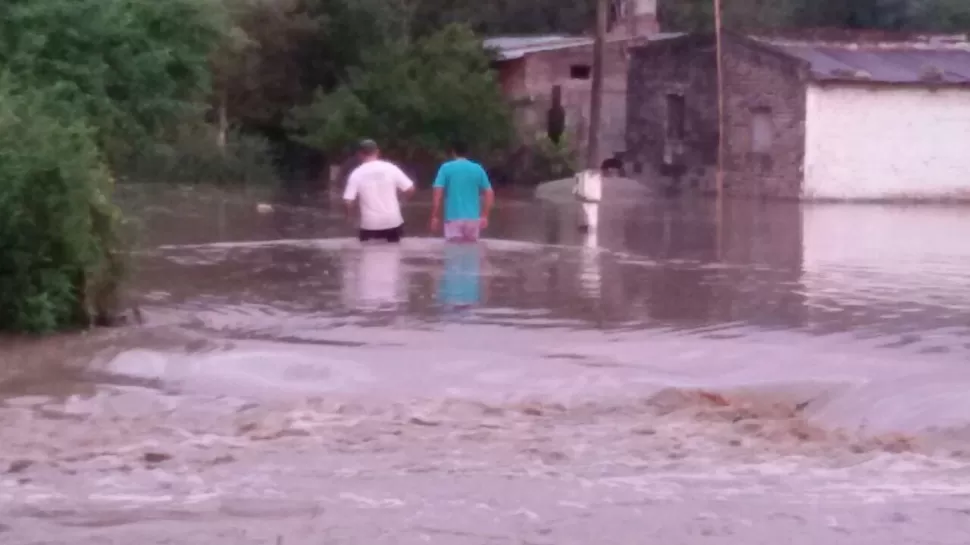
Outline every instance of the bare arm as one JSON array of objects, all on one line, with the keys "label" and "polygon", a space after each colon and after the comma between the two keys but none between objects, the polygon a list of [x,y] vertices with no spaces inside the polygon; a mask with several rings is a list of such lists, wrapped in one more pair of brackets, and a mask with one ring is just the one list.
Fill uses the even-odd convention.
[{"label": "bare arm", "polygon": [[354,218],[354,213],[355,205],[357,197],[357,187],[358,181],[354,171],[349,175],[343,196],[343,200],[347,218]]},{"label": "bare arm", "polygon": [[432,213],[432,219],[439,219],[441,211],[444,192],[445,189],[438,187],[433,188]]},{"label": "bare arm", "polygon": [[480,188],[483,195],[482,204],[482,208],[480,214],[480,219],[482,227],[487,227],[490,213],[493,207],[495,198],[494,191],[488,176],[485,170],[481,168]]},{"label": "bare arm", "polygon": [[430,227],[432,232],[436,232],[441,226],[442,200],[443,201],[445,189],[447,185],[447,179],[444,166],[440,167],[432,185],[433,191],[432,208],[430,222]]},{"label": "bare arm", "polygon": [[415,184],[399,167],[397,170],[397,188],[403,197],[407,198],[414,194],[415,190]]},{"label": "bare arm", "polygon": [[490,188],[483,191],[483,199],[481,213],[481,217],[485,219],[489,217],[491,210],[494,205],[494,199],[495,197],[493,189]]}]

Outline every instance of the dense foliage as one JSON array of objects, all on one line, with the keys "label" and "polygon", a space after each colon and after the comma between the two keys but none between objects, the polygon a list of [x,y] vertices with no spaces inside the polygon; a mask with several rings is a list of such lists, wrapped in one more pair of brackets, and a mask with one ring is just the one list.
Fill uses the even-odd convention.
[{"label": "dense foliage", "polygon": [[107,320],[118,310],[118,287],[125,269],[121,213],[111,203],[112,169],[170,121],[191,112],[195,103],[208,94],[208,55],[222,35],[221,12],[195,0],[144,1],[140,0],[8,0],[0,4],[0,202],[0,329],[42,331]]},{"label": "dense foliage", "polygon": [[0,323],[5,329],[45,331],[93,319],[111,310],[113,292],[122,261],[117,254],[120,215],[110,202],[112,180],[93,137],[95,131],[83,122],[63,115],[58,100],[45,92],[17,90],[6,75],[0,94],[0,255]]},{"label": "dense foliage", "polygon": [[[819,28],[877,29],[899,31],[954,32],[970,32],[970,2],[961,0],[722,0],[723,20],[726,28],[740,31],[764,29]],[[658,10],[662,23],[670,30],[712,30],[714,23],[712,0],[660,0]]]},{"label": "dense foliage", "polygon": [[462,138],[476,155],[486,155],[507,145],[512,133],[510,115],[489,66],[489,58],[482,48],[480,39],[465,27],[451,25],[431,35],[374,52],[363,60],[361,66],[350,71],[345,82],[329,92],[321,90],[309,105],[294,111],[295,125],[302,130],[304,141],[329,152],[339,152],[364,135],[377,138],[391,155],[407,162],[417,161],[425,157],[441,158],[452,140]]},{"label": "dense foliage", "polygon": [[[257,132],[274,140],[306,144],[338,164],[346,154],[346,144],[367,136],[375,138],[396,158],[405,161],[430,160],[444,149],[446,141],[459,132],[469,131],[477,151],[497,150],[507,143],[510,132],[510,117],[481,46],[480,36],[471,32],[469,25],[430,24],[425,12],[430,2],[405,0],[228,0],[235,14],[236,36],[215,64],[217,91],[214,106],[226,115],[226,125]],[[319,172],[307,174],[317,179]]]},{"label": "dense foliage", "polygon": [[223,13],[213,5],[195,0],[168,0],[161,2],[137,0],[5,0],[0,6],[0,65],[24,86],[45,91],[65,106],[64,115],[81,116],[93,128],[101,149],[114,154],[126,152],[174,117],[191,112],[198,99],[208,93],[209,70],[206,58],[221,36]]}]

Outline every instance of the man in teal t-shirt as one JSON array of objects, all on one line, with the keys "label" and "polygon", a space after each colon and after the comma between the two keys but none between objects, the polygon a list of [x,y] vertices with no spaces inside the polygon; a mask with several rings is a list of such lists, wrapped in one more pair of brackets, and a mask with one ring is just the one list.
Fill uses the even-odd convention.
[{"label": "man in teal t-shirt", "polygon": [[452,145],[451,152],[452,159],[442,165],[439,169],[433,185],[433,206],[431,220],[431,229],[436,233],[441,223],[442,200],[444,203],[444,236],[446,240],[472,242],[479,240],[480,230],[487,227],[489,214],[494,202],[494,193],[487,174],[481,165],[466,158],[466,147],[461,143],[456,142]]}]

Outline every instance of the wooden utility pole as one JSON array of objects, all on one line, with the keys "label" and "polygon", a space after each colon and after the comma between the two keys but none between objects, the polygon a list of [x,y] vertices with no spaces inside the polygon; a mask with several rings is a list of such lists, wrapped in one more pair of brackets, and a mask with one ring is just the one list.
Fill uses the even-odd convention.
[{"label": "wooden utility pole", "polygon": [[722,200],[724,189],[724,175],[723,170],[724,166],[725,146],[725,98],[722,41],[722,19],[721,0],[713,0],[714,4],[715,24],[717,79],[718,113],[718,139],[716,185],[718,203]]},{"label": "wooden utility pole", "polygon": [[600,135],[602,115],[605,55],[605,41],[608,28],[608,16],[610,4],[610,0],[598,0],[596,10],[596,21],[593,54],[591,91],[586,164],[586,168],[594,168],[598,165],[600,150]]},{"label": "wooden utility pole", "polygon": [[713,0],[714,4],[716,49],[718,112],[718,138],[716,184],[716,224],[717,260],[723,259],[724,214],[724,183],[725,133],[725,99],[722,39],[723,34],[721,0]]}]

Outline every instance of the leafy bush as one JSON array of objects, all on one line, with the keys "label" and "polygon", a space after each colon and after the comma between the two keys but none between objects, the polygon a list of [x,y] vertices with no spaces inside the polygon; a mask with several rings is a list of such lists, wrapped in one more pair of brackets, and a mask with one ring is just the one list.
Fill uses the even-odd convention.
[{"label": "leafy bush", "polygon": [[558,143],[553,141],[545,133],[538,133],[534,138],[521,143],[514,153],[507,154],[504,161],[498,162],[500,166],[494,170],[493,177],[503,183],[527,186],[574,176],[577,169],[577,148],[568,133],[564,134]]},{"label": "leafy bush", "polygon": [[310,106],[295,109],[292,124],[302,132],[301,141],[331,154],[343,151],[348,145],[365,136],[375,138],[390,155],[409,163],[430,158],[440,158],[452,140],[458,137],[466,141],[474,153],[486,155],[493,150],[507,145],[513,132],[510,112],[490,67],[489,58],[477,36],[465,27],[451,25],[428,37],[387,49],[372,52],[358,69],[352,70],[347,82],[330,93],[319,92]]},{"label": "leafy bush", "polygon": [[182,184],[259,185],[277,183],[277,175],[273,162],[270,143],[263,137],[232,131],[228,134],[224,148],[219,146],[217,139],[217,128],[198,122],[178,126],[171,134],[158,137],[154,142],[130,153],[116,165],[119,177],[128,181]]},{"label": "leafy bush", "polygon": [[113,296],[123,271],[119,233],[120,213],[110,202],[112,181],[93,137],[94,131],[80,121],[68,121],[56,113],[58,109],[43,93],[33,90],[28,93],[17,92],[6,77],[0,86],[0,265],[0,324],[6,329],[42,332],[93,321],[113,311]]},{"label": "leafy bush", "polygon": [[0,329],[43,331],[108,320],[117,310],[119,285],[126,266],[121,214],[111,201],[112,180],[109,167],[146,143],[153,134],[188,112],[209,92],[209,55],[226,31],[219,3],[194,0],[44,0],[5,0],[0,5],[0,188]]},{"label": "leafy bush", "polygon": [[44,0],[4,0],[0,5],[0,65],[26,87],[45,90],[62,104],[71,117],[84,116],[102,149],[109,157],[140,145],[159,128],[188,111],[208,93],[210,80],[209,55],[228,30],[223,7],[216,2],[193,0]]},{"label": "leafy bush", "polygon": [[557,143],[544,134],[540,134],[531,146],[533,154],[533,168],[541,177],[540,181],[546,181],[564,178],[571,176],[577,171],[577,149],[568,134],[564,134]]}]

